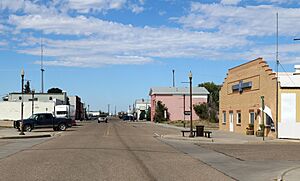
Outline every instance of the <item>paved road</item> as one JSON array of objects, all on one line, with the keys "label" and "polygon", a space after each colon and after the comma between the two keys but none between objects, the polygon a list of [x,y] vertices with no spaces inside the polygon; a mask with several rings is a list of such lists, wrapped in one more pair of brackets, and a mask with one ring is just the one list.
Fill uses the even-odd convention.
[{"label": "paved road", "polygon": [[[108,124],[102,123],[86,123],[81,126],[72,129],[51,139],[46,139],[35,145],[23,146],[20,151],[12,155],[0,158],[0,180],[10,181],[21,180],[26,180],[30,181],[35,180],[43,181],[72,180],[149,180],[231,180],[231,178],[202,162],[188,155],[178,151],[155,137],[155,135],[161,135],[178,133],[178,130],[164,128],[151,124],[135,124],[127,123],[117,120],[111,120]],[[9,143],[3,144],[0,149]]]}]

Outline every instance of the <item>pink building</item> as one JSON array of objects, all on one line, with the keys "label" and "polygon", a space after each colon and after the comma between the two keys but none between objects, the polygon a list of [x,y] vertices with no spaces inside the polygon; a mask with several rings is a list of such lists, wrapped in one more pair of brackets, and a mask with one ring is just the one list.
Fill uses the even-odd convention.
[{"label": "pink building", "polygon": [[[188,120],[190,119],[190,115],[184,115],[184,111],[190,111],[190,89],[186,87],[158,87],[154,88],[151,88],[150,91],[149,95],[151,96],[151,121],[153,121],[153,118],[155,114],[155,110],[157,102],[160,101],[167,107],[170,118],[171,121],[180,120]],[[209,92],[203,87],[193,87],[192,92],[192,101],[193,105],[195,104],[206,103],[208,98]],[[200,118],[195,114],[194,109],[192,113],[193,120],[196,120]]]}]

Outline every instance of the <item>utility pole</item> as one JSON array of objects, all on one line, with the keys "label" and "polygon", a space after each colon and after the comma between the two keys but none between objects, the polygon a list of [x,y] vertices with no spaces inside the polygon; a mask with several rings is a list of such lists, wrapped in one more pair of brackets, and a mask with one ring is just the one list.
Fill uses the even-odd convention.
[{"label": "utility pole", "polygon": [[41,70],[40,68],[41,72],[41,93],[44,93],[44,70],[45,72],[43,65],[43,42],[41,37]]},{"label": "utility pole", "polygon": [[278,27],[279,27],[278,18],[278,13],[277,11],[276,18],[276,26],[277,24],[276,29],[276,76],[277,74],[276,81],[276,118],[275,122],[276,126],[275,124],[276,134],[276,139],[278,139],[278,116],[279,112],[278,108],[279,110],[278,101],[279,95],[278,90],[279,92],[278,88],[279,89],[278,87],[279,81],[278,82],[279,77],[278,73],[279,61],[279,52],[278,50],[279,44],[278,40],[279,36],[279,32]]},{"label": "utility pole", "polygon": [[174,69],[172,70],[173,76],[173,87],[175,87],[175,70]]},{"label": "utility pole", "polygon": [[90,105],[88,105],[87,116],[89,120],[89,116],[90,114],[89,109]]},{"label": "utility pole", "polygon": [[117,114],[117,109],[115,104],[115,117]]},{"label": "utility pole", "polygon": [[110,115],[110,104],[108,104],[108,115]]}]

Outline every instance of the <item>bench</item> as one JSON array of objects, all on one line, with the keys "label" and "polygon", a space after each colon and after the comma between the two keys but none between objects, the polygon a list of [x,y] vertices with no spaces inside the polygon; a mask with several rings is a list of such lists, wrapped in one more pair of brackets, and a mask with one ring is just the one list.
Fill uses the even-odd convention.
[{"label": "bench", "polygon": [[[181,131],[182,133],[183,138],[184,137],[185,133],[190,133],[190,130],[183,130]],[[196,134],[196,130],[191,131],[193,132],[193,136],[197,135]]]},{"label": "bench", "polygon": [[204,136],[208,138],[212,137],[210,136],[212,132],[210,131],[204,131]]}]

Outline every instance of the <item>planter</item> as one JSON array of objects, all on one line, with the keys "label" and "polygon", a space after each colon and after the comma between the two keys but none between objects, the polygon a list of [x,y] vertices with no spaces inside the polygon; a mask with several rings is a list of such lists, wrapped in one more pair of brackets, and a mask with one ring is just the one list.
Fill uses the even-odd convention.
[{"label": "planter", "polygon": [[246,133],[246,135],[254,135],[254,130],[247,130]]},{"label": "planter", "polygon": [[264,132],[262,130],[258,130],[257,132],[256,130],[256,136],[259,137],[263,137],[264,136]]}]

